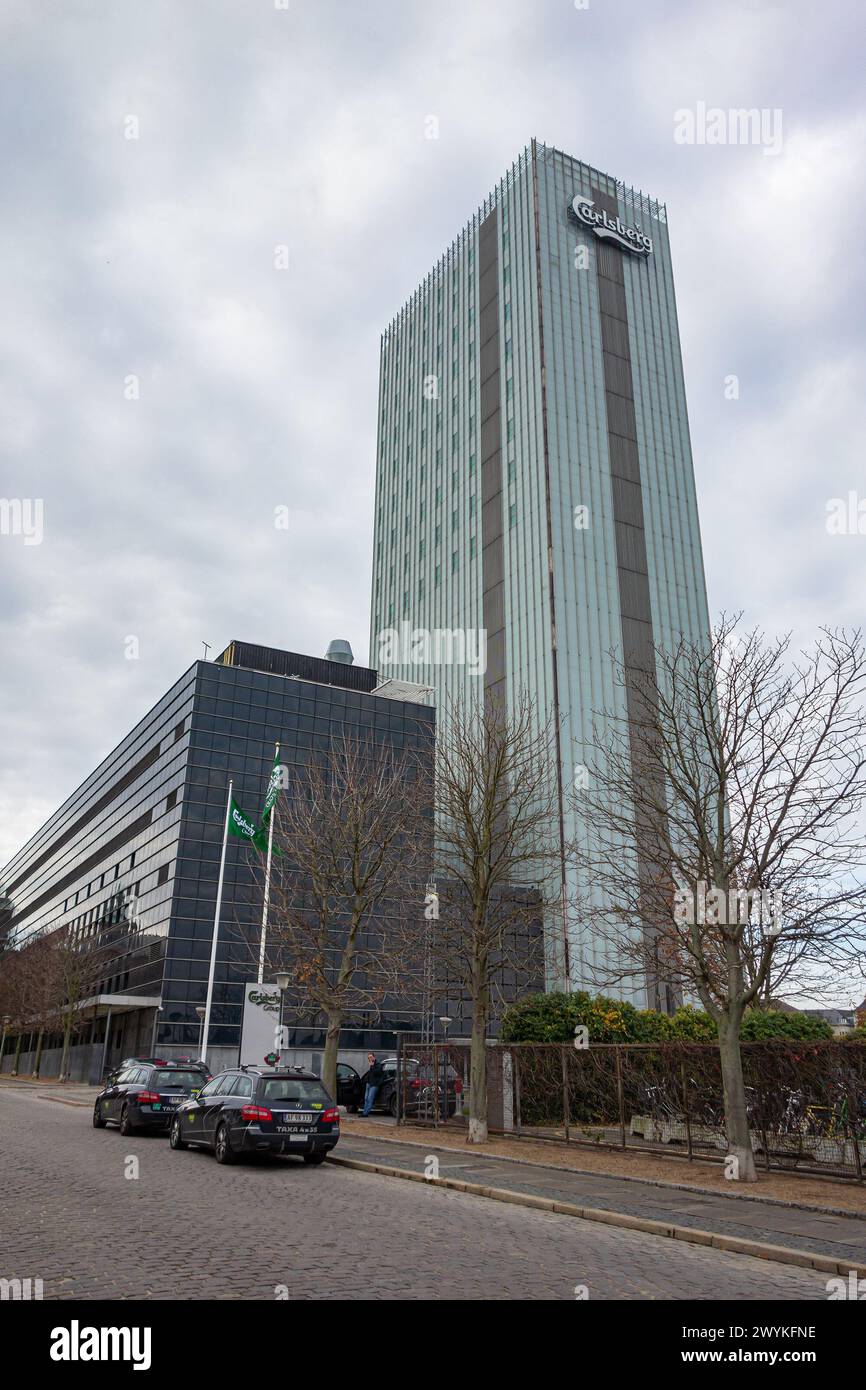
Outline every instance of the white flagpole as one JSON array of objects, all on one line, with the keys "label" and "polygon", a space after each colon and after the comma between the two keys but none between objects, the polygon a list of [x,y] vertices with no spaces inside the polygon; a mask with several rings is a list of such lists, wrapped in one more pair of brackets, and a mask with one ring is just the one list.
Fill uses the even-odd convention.
[{"label": "white flagpole", "polygon": [[224,875],[229,819],[231,804],[233,783],[230,778],[228,788],[216,902],[208,982],[205,1012],[202,1029],[202,1060],[207,1062],[210,1020],[214,983],[221,903]]},{"label": "white flagpole", "polygon": [[[276,806],[276,799],[271,808],[269,819],[268,841],[266,865],[266,874],[264,890],[258,976],[258,983],[262,985],[265,962],[265,955],[269,905],[274,823]],[[280,746],[278,742],[275,746],[275,766],[279,757]]]}]

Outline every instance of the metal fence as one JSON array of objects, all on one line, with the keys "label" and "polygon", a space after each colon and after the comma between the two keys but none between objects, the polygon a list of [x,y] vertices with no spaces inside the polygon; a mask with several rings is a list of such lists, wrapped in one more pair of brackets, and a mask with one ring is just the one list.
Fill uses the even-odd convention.
[{"label": "metal fence", "polygon": [[[583,1049],[555,1044],[488,1045],[488,1126],[492,1132],[512,1137],[722,1161],[727,1151],[719,1049],[713,1044],[673,1043],[634,1045],[595,1045]],[[866,1145],[866,1044],[840,1041],[744,1043],[742,1049],[748,1116],[757,1163],[767,1168],[862,1179]],[[431,1044],[404,1037],[399,1047],[398,1123],[461,1128],[467,1125],[469,1101],[469,1044],[463,1041]]]}]

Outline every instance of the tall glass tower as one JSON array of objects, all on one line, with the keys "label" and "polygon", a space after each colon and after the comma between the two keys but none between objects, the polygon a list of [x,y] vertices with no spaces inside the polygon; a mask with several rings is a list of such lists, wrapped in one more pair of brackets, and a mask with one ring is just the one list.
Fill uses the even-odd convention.
[{"label": "tall glass tower", "polygon": [[[654,665],[653,649],[707,636],[709,621],[665,205],[572,157],[532,141],[383,333],[381,347],[370,665],[386,676],[433,685],[439,697],[494,695],[512,703],[523,689],[560,730],[555,769],[559,823],[550,827],[553,844],[592,843],[593,826],[584,822],[574,789],[587,762],[599,710],[629,718],[632,682]],[[593,884],[579,883],[564,851],[561,878],[567,894],[584,902],[584,920],[564,925],[547,957],[550,984],[590,985],[604,972],[610,947],[591,932]],[[629,992],[637,1003],[662,1004],[657,984]],[[625,684],[616,681],[615,651],[625,668]]]}]

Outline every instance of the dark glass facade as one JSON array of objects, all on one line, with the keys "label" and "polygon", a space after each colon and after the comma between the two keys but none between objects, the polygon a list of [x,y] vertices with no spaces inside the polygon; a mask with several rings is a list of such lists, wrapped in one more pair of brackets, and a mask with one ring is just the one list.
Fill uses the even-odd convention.
[{"label": "dark glass facade", "polygon": [[[4,899],[4,924],[12,945],[70,923],[112,942],[112,965],[98,992],[116,1001],[108,1058],[156,1048],[169,1053],[197,1051],[200,1031],[195,1007],[205,1002],[228,780],[233,778],[235,798],[249,814],[259,815],[277,741],[288,773],[323,751],[341,733],[382,740],[399,749],[434,748],[435,712],[431,707],[371,693],[377,674],[363,668],[233,642],[217,662],[196,662],[0,873],[0,898]],[[228,838],[210,1041],[211,1048],[239,1048],[243,983],[256,975],[241,933],[261,920],[261,889],[255,880],[246,843]],[[412,1026],[409,1016],[358,1022],[358,1039],[381,1046],[388,1026]],[[106,1007],[94,1012],[88,1043],[104,1038]],[[298,1029],[298,1037],[315,1039],[318,1029]]]}]

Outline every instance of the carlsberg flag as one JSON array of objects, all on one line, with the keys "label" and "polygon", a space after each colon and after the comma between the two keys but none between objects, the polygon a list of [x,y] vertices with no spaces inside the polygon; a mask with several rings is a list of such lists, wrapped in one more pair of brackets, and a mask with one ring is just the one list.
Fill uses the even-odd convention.
[{"label": "carlsberg flag", "polygon": [[266,847],[263,842],[260,828],[252,818],[247,816],[232,797],[230,805],[228,832],[239,838],[249,840],[260,850]]},{"label": "carlsberg flag", "polygon": [[280,790],[285,784],[285,771],[280,762],[280,755],[277,751],[272,769],[266,793],[261,821],[261,827],[263,831],[267,828],[268,819],[275,804]]}]

